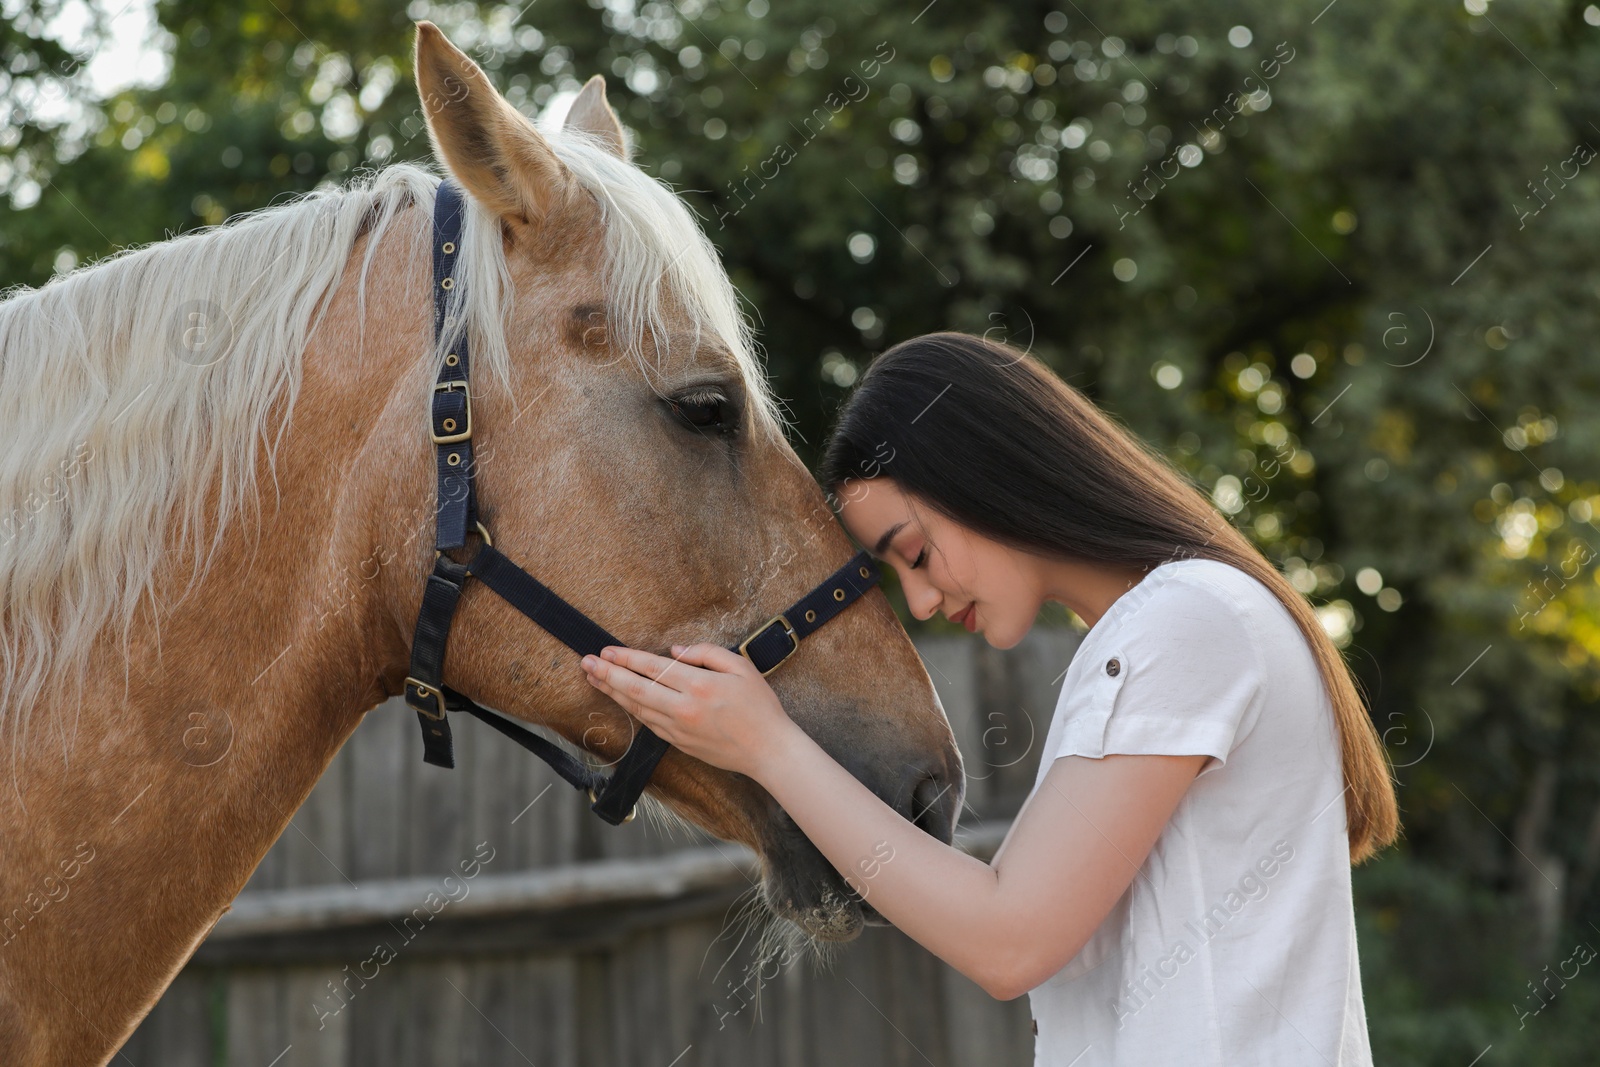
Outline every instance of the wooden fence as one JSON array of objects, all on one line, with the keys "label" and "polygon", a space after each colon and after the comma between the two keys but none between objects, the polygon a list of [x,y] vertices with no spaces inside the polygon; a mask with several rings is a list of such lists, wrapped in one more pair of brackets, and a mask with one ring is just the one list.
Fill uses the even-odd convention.
[{"label": "wooden fence", "polygon": [[[750,890],[755,858],[742,847],[637,823],[614,829],[589,815],[582,799],[536,759],[468,720],[457,729],[458,771],[421,764],[413,714],[397,701],[370,712],[217,927],[114,1061],[126,1067],[433,1067],[437,1065],[580,1067],[1027,1065],[1033,1049],[1026,998],[1000,1003],[893,929],[871,928],[822,967],[806,959],[756,964],[736,912]],[[1038,625],[1016,649],[1002,653],[965,634],[917,641],[968,764],[968,802],[957,840],[976,855],[991,855],[1028,789],[1077,634]]]}]

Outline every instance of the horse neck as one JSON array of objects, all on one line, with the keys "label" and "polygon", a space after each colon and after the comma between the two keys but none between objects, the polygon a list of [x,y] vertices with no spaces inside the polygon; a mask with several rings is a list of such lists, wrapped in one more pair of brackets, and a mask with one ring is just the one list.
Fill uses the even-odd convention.
[{"label": "horse neck", "polygon": [[[358,323],[355,291],[365,238],[357,243],[327,314],[305,354],[301,389],[272,473],[259,471],[261,507],[230,525],[202,580],[186,590],[192,559],[178,558],[136,616],[124,656],[120,635],[104,635],[80,695],[43,701],[33,710],[29,736],[58,740],[14,749],[9,783],[0,784],[0,900],[23,911],[0,915],[0,1063],[99,1062],[121,1043],[233,899],[366,711],[401,689],[410,634],[397,608],[432,558],[431,506],[417,516],[419,500],[432,492],[426,459],[398,473],[393,456],[408,454],[402,434],[416,429],[415,403],[402,396],[429,335],[426,255],[408,255],[399,219],[367,280],[366,321]],[[30,894],[59,896],[34,912]],[[158,626],[148,607],[152,598],[163,606]]]}]

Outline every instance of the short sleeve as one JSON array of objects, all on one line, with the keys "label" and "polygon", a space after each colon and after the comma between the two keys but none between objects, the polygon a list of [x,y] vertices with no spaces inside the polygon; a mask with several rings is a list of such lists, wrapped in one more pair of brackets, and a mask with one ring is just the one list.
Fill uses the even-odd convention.
[{"label": "short sleeve", "polygon": [[1211,755],[1201,775],[1221,766],[1258,717],[1266,678],[1263,656],[1247,606],[1201,579],[1171,578],[1145,596],[1128,612],[1101,620],[1114,626],[1096,642],[1093,629],[1077,654],[1094,656],[1069,672],[1043,754],[1045,765],[1061,756],[1078,755],[1096,759],[1113,754]]}]

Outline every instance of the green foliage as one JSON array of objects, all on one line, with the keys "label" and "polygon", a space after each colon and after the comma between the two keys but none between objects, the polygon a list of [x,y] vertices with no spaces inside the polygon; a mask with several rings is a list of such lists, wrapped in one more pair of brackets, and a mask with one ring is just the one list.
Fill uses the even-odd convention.
[{"label": "green foliage", "polygon": [[[1546,1],[1491,11],[1409,0],[1384,5],[1136,2],[887,5],[814,0],[510,5],[180,0],[158,6],[175,59],[167,84],[87,105],[88,134],[27,124],[4,134],[0,266],[7,281],[41,284],[56,267],[202,225],[372,165],[429,156],[409,78],[411,18],[431,17],[481,62],[512,101],[530,112],[601,71],[648,167],[680,187],[705,220],[761,324],[773,376],[813,457],[832,413],[874,350],[941,327],[983,332],[1029,348],[1180,464],[1349,636],[1349,652],[1397,765],[1407,836],[1387,857],[1357,872],[1369,1012],[1379,1063],[1466,1064],[1488,1044],[1518,1063],[1586,1064],[1583,1025],[1600,999],[1600,977],[1583,972],[1544,1015],[1519,1032],[1512,1005],[1575,938],[1599,938],[1600,786],[1593,702],[1600,691],[1600,591],[1597,578],[1600,284],[1588,261],[1599,237],[1600,33],[1580,4]],[[8,86],[47,81],[82,94],[74,59],[41,39],[34,0],[0,30]]]}]

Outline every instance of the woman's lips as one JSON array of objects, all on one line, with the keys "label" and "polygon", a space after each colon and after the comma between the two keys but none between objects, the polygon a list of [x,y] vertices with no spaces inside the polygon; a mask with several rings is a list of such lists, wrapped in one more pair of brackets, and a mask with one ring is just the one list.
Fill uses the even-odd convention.
[{"label": "woman's lips", "polygon": [[975,619],[975,614],[976,604],[974,602],[961,612],[952,617],[952,621],[959,622],[970,632],[976,632]]}]

